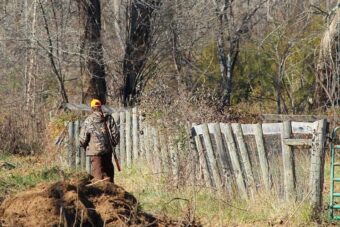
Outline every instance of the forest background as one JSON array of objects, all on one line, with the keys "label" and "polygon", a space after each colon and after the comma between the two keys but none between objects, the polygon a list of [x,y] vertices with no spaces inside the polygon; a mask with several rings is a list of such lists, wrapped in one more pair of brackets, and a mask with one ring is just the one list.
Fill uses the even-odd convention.
[{"label": "forest background", "polygon": [[[0,7],[0,154],[42,154],[51,159],[51,153],[57,152],[53,144],[65,127],[64,122],[84,116],[84,113],[67,111],[65,103],[88,104],[91,98],[100,98],[105,104],[115,108],[138,107],[149,122],[160,122],[170,128],[185,120],[193,123],[220,122],[259,123],[261,114],[320,114],[335,117],[339,115],[340,97],[340,28],[340,1],[334,0],[174,0],[2,0]],[[141,189],[151,187],[151,180],[130,174],[136,169],[130,169],[125,178],[132,182],[127,188],[132,191],[137,188],[143,197]],[[16,184],[6,179],[0,182],[0,192],[11,185],[28,184],[19,172]],[[30,157],[25,157],[24,165],[29,169],[32,165]],[[268,207],[262,214],[272,212],[272,205]],[[33,181],[41,175],[33,173]],[[172,199],[174,193],[170,192],[168,200]],[[275,214],[283,214],[279,208]],[[236,216],[231,212],[230,217]],[[210,202],[210,198],[203,201]]]},{"label": "forest background", "polygon": [[20,133],[22,141],[14,141],[20,149],[14,147],[11,138],[3,139],[11,144],[13,150],[27,150],[31,152],[39,148],[41,135],[45,133],[52,118],[61,115],[64,103],[86,103],[95,96],[112,106],[139,106],[153,118],[176,119],[198,122],[215,120],[224,121],[232,119],[255,119],[246,117],[267,113],[289,114],[336,113],[339,103],[339,63],[333,59],[333,66],[319,63],[325,61],[321,41],[337,16],[337,0],[286,0],[282,1],[270,0],[243,1],[221,0],[202,1],[198,0],[177,1],[159,0],[148,1],[132,0],[85,0],[69,1],[17,0],[0,2],[0,66],[1,122],[3,131],[12,130],[4,136]]}]

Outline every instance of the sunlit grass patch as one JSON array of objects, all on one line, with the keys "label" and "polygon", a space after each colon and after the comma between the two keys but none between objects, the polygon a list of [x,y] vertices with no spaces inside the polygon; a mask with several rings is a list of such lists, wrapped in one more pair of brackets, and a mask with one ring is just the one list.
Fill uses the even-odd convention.
[{"label": "sunlit grass patch", "polygon": [[198,219],[205,226],[233,226],[238,225],[261,226],[276,225],[299,226],[307,226],[314,225],[311,215],[311,208],[307,199],[301,202],[287,202],[278,199],[275,195],[265,192],[259,192],[253,200],[246,201],[236,198],[228,198],[227,194],[219,193],[212,189],[195,186],[175,187],[165,177],[160,174],[153,174],[144,164],[140,163],[132,168],[125,168],[122,172],[116,173],[116,183],[122,186],[128,191],[135,195],[139,201],[142,208],[148,212],[187,220]]},{"label": "sunlit grass patch", "polygon": [[4,169],[0,171],[0,197],[10,193],[17,192],[36,185],[43,182],[53,182],[69,177],[74,173],[70,172],[66,172],[62,170],[57,166],[49,166],[45,165],[39,161],[36,157],[27,157],[8,155],[0,154],[0,161],[9,163],[15,167],[12,169]]}]

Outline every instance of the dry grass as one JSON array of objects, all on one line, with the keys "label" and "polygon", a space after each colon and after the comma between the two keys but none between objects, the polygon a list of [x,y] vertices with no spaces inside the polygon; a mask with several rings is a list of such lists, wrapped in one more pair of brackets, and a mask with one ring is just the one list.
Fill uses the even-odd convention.
[{"label": "dry grass", "polygon": [[275,196],[269,193],[258,193],[253,201],[246,202],[236,199],[228,199],[226,195],[220,194],[213,190],[200,187],[191,187],[177,188],[170,185],[164,178],[152,173],[144,165],[140,164],[135,167],[130,169],[126,169],[116,175],[117,183],[136,196],[140,202],[144,210],[154,213],[188,220],[197,219],[205,226],[270,226],[275,225],[298,226],[310,226],[315,224],[311,218],[311,210],[306,198],[303,202],[285,202],[277,200]]},{"label": "dry grass", "polygon": [[[164,177],[159,174],[154,174],[142,163],[138,163],[135,167],[130,169],[124,168],[122,172],[116,173],[116,183],[135,196],[139,201],[142,208],[147,212],[187,221],[198,220],[205,226],[271,226],[275,225],[296,226],[312,226],[317,224],[312,221],[310,207],[306,201],[300,202],[285,202],[277,200],[275,196],[269,193],[258,193],[254,200],[246,202],[236,199],[230,199],[226,195],[220,194],[213,190],[202,187],[188,187],[176,188]],[[9,170],[0,170],[0,197],[32,187],[41,182],[54,182],[66,178],[78,176],[74,173],[61,171],[58,167],[47,165],[36,157],[27,157],[9,156],[1,155],[0,160],[14,164],[16,168]],[[326,163],[325,178],[325,185],[329,184],[328,180],[329,174],[329,163]],[[325,206],[328,202],[328,191],[325,189],[324,200]],[[328,225],[326,211],[322,225]]]}]

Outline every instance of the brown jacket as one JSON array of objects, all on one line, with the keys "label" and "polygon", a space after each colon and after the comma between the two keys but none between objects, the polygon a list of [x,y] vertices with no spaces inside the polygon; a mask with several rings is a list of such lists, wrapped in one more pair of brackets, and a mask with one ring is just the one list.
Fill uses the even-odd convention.
[{"label": "brown jacket", "polygon": [[[102,117],[100,112],[95,111],[88,116],[85,120],[80,131],[80,135],[79,139],[80,145],[86,149],[86,155],[90,156],[93,155],[101,155],[110,152],[112,152],[110,144],[109,136],[112,138],[112,146],[116,146],[119,142],[119,131],[115,122],[111,115],[105,115]],[[109,130],[110,135],[106,135],[105,122],[107,125]]]}]

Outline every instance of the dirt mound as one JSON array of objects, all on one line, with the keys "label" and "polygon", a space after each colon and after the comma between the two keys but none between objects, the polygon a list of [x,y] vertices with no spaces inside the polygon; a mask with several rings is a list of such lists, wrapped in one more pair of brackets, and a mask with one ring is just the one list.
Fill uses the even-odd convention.
[{"label": "dirt mound", "polygon": [[13,197],[8,198],[0,205],[0,226],[98,226],[188,226],[187,224],[165,218],[158,218],[142,211],[138,205],[136,198],[121,187],[107,182],[100,182],[94,185],[88,186],[88,180],[60,182],[52,184],[39,185],[32,189],[18,194]]}]

